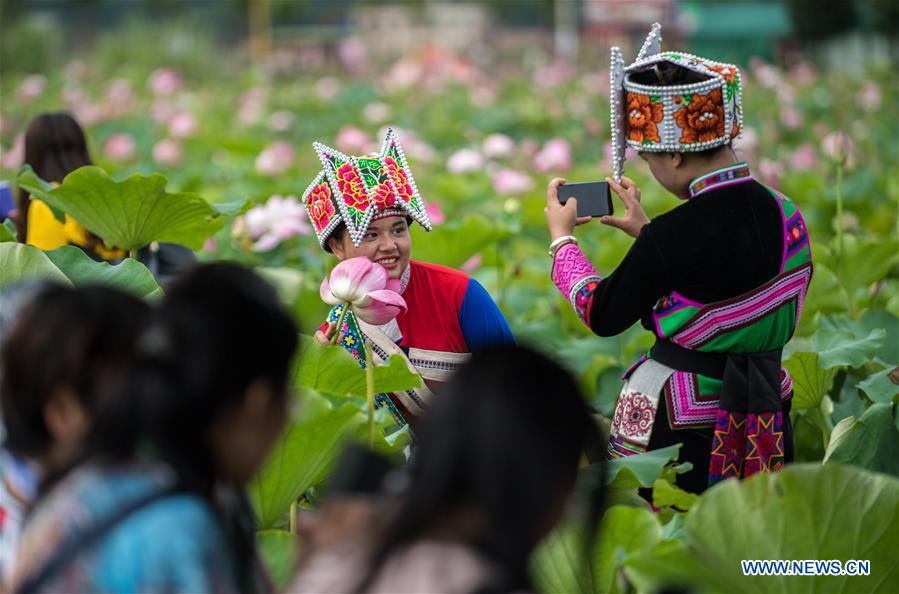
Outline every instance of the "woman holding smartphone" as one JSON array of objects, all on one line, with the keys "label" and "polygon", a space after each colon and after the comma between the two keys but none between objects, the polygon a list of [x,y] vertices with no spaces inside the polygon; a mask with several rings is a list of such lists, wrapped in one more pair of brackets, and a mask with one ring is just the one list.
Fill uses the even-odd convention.
[{"label": "woman holding smartphone", "polygon": [[[617,47],[612,52],[612,126],[616,177],[607,181],[626,207],[624,217],[602,216],[601,221],[631,235],[636,240],[614,272],[604,278],[598,274],[572,237],[573,227],[590,219],[577,217],[576,201],[559,204],[556,193],[565,180],[556,179],[549,183],[546,216],[551,235],[552,279],[585,324],[600,336],[618,335],[638,320],[657,337],[654,347],[628,370],[612,421],[609,456],[619,458],[682,442],[679,459],[693,463],[692,471],[678,476],[678,486],[696,493],[723,479],[773,471],[792,460],[792,430],[789,417],[792,380],[781,364],[781,350],[794,332],[813,271],[808,232],[798,208],[790,199],[754,180],[746,163],[739,162],[730,146],[742,124],[740,72],[733,66],[678,52],[660,52],[660,27],[655,25],[634,63],[625,69]],[[625,146],[632,146],[647,163],[657,182],[686,203],[651,220],[642,209],[638,185],[622,175]]]}]

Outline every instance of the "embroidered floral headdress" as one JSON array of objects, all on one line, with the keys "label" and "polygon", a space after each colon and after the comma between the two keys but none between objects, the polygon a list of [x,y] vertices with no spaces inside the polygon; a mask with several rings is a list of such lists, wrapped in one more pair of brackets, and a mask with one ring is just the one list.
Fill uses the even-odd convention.
[{"label": "embroidered floral headdress", "polygon": [[[625,68],[620,48],[612,47],[610,74],[611,84],[610,101],[614,178],[619,181],[622,174],[627,145],[638,151],[663,152],[696,152],[727,144],[740,133],[742,126],[742,91],[740,74],[736,66],[717,62],[682,52],[661,51],[661,26],[656,22],[647,37],[634,63]],[[709,77],[699,82],[666,86],[641,84],[639,74],[655,69],[661,63],[670,63]]]},{"label": "embroidered floral headdress", "polygon": [[431,224],[405,156],[393,130],[389,128],[381,151],[361,157],[352,157],[317,142],[312,145],[324,167],[304,192],[303,202],[321,247],[327,250],[327,240],[340,223],[345,223],[354,245],[359,246],[366,231],[373,220],[389,216],[407,216],[417,221],[427,230],[431,231]]}]

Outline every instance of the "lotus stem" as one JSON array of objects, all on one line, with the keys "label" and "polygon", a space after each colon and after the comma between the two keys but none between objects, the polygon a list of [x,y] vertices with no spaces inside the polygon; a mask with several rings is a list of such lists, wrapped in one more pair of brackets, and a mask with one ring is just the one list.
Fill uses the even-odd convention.
[{"label": "lotus stem", "polygon": [[370,450],[373,449],[374,439],[374,366],[373,356],[370,344],[367,340],[363,340],[365,347],[366,368],[365,366],[368,418],[368,445]]},{"label": "lotus stem", "polygon": [[331,338],[330,343],[332,345],[336,344],[342,329],[346,315],[349,309],[350,305],[349,303],[345,303],[336,327],[334,334]]},{"label": "lotus stem", "polygon": [[298,504],[295,499],[290,505],[289,516],[289,532],[292,534],[297,534]]},{"label": "lotus stem", "polygon": [[838,250],[837,254],[838,274],[842,272],[842,263],[844,251],[843,222],[843,205],[842,182],[842,163],[837,163],[836,168],[837,182],[836,187],[837,222],[836,226]]}]

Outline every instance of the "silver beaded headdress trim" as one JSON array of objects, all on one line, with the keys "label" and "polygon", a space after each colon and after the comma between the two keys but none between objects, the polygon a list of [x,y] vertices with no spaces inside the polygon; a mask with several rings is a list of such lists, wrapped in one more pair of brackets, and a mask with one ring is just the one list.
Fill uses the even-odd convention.
[{"label": "silver beaded headdress trim", "polygon": [[[620,180],[623,170],[625,151],[628,146],[638,151],[661,152],[697,152],[729,143],[742,131],[742,90],[739,71],[735,65],[717,62],[682,52],[661,52],[661,26],[656,22],[645,40],[635,62],[626,68],[619,47],[613,47],[611,51],[610,84],[610,112],[614,179]],[[675,64],[706,76],[707,80],[689,84],[669,86],[656,86],[640,84],[634,80],[632,75],[652,69],[662,62]]]},{"label": "silver beaded headdress trim", "polygon": [[354,245],[359,246],[366,231],[373,220],[387,216],[408,216],[420,223],[428,232],[432,227],[404,153],[392,129],[388,129],[381,152],[355,158],[318,142],[312,144],[324,168],[304,191],[303,202],[321,247],[327,250],[327,239],[342,222],[346,226]]}]

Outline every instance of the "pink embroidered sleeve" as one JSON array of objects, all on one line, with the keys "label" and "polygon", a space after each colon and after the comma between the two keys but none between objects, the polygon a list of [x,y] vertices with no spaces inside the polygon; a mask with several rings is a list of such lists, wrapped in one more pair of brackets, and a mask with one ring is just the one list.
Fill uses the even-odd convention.
[{"label": "pink embroidered sleeve", "polygon": [[590,306],[593,294],[602,280],[590,262],[576,244],[570,243],[562,246],[556,253],[553,264],[552,273],[552,280],[575,310],[578,316],[586,326],[590,328]]}]

